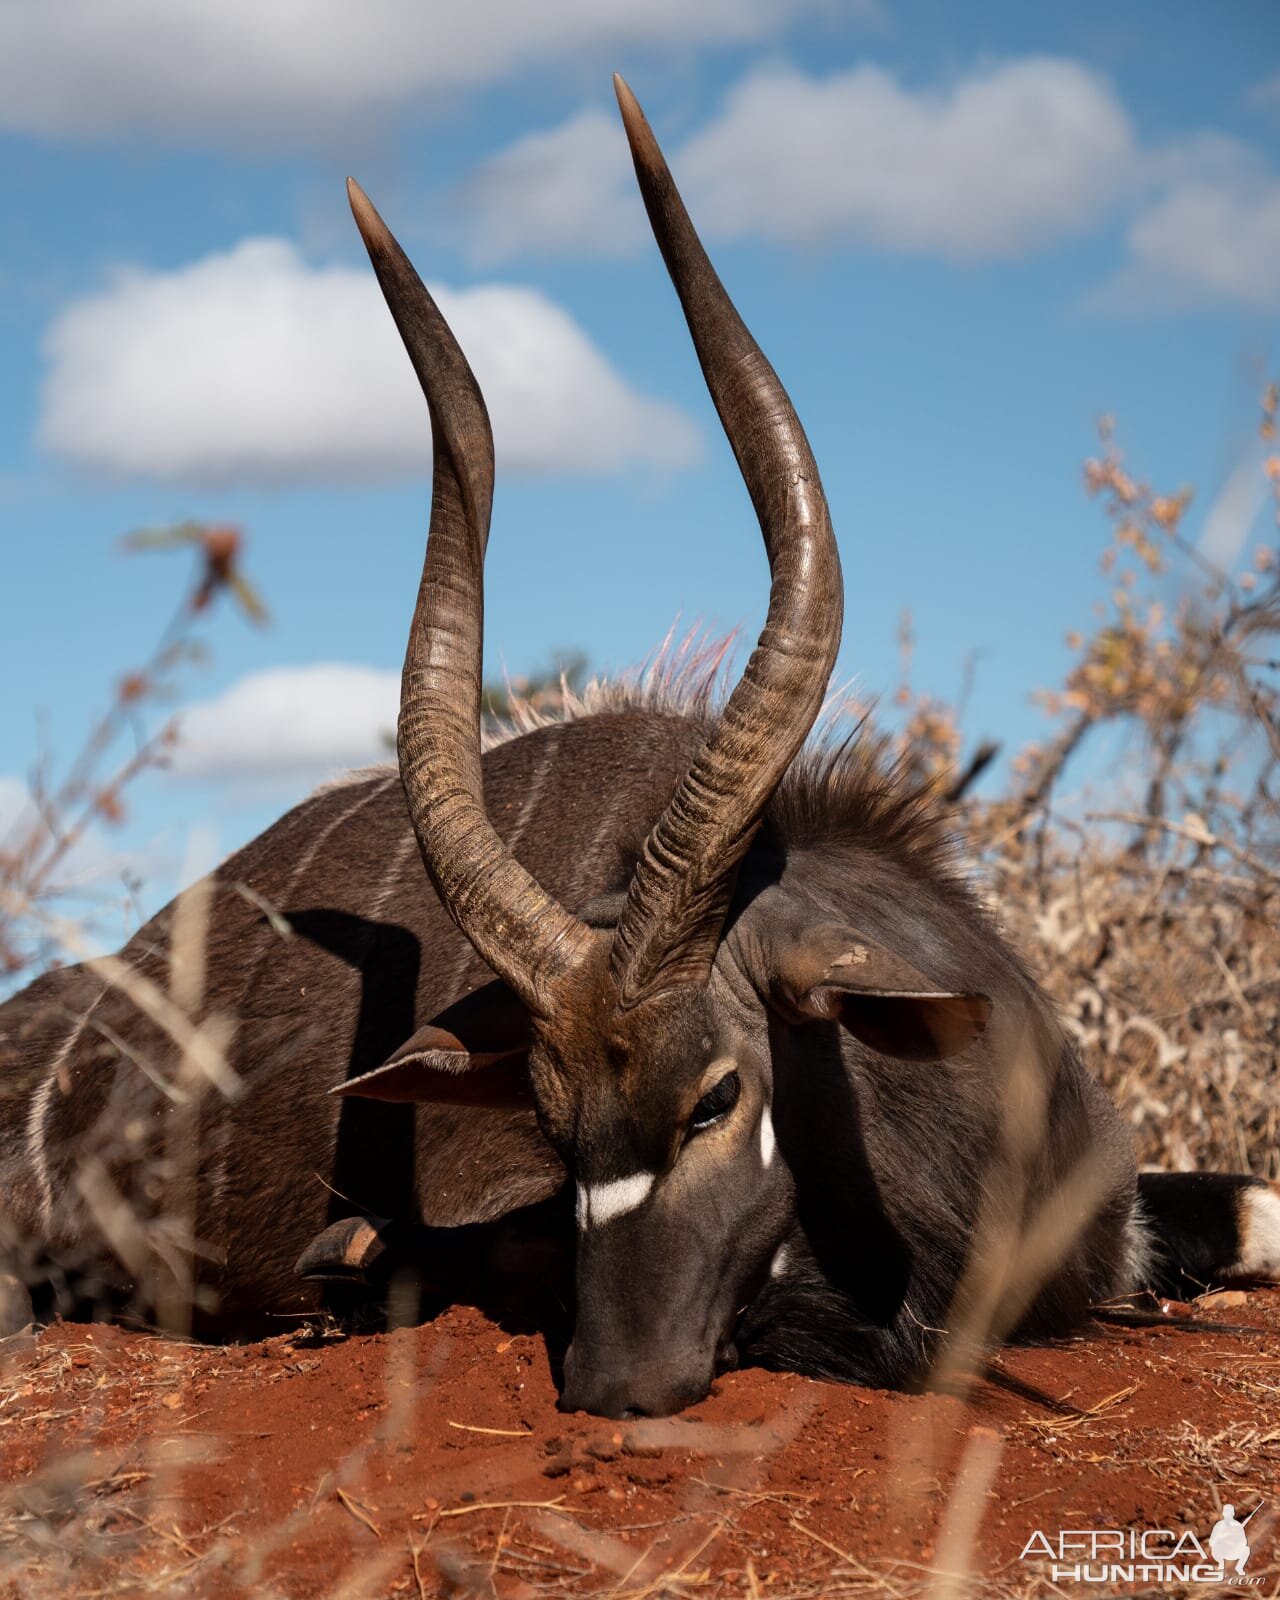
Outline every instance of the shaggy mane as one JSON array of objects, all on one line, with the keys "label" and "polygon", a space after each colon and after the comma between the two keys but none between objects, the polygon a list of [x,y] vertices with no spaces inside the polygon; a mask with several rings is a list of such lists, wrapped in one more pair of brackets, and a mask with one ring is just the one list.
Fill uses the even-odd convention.
[{"label": "shaggy mane", "polygon": [[[777,789],[766,812],[766,823],[792,847],[831,845],[855,847],[870,840],[909,870],[959,890],[967,883],[944,802],[910,780],[887,735],[871,725],[872,706],[844,686],[830,692],[811,733]],[[509,691],[507,716],[487,721],[482,742],[486,749],[544,727],[604,713],[642,712],[699,722],[709,733],[737,681],[734,659],[737,633],[716,637],[694,630],[677,640],[672,632],[641,667],[616,679],[594,678],[579,690],[561,678],[559,704],[550,710]]]}]

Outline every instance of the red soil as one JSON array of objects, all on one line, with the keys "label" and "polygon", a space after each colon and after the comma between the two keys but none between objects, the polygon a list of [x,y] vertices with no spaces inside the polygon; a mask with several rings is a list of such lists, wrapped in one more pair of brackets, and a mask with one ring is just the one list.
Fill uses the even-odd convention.
[{"label": "red soil", "polygon": [[181,1592],[189,1596],[450,1595],[770,1596],[939,1593],[933,1568],[974,1568],[976,1595],[1118,1592],[1072,1584],[1050,1591],[1048,1563],[1018,1558],[1035,1529],[1191,1527],[1205,1543],[1223,1500],[1245,1513],[1267,1500],[1249,1528],[1258,1593],[1280,1593],[1280,1291],[1260,1289],[1201,1309],[1201,1314],[1252,1326],[1258,1334],[1101,1330],[1055,1347],[1006,1351],[1003,1370],[1078,1409],[1068,1417],[982,1382],[965,1398],[863,1390],[752,1370],[721,1378],[712,1396],[677,1420],[619,1423],[559,1414],[542,1339],[509,1335],[471,1308],[456,1307],[429,1324],[381,1335],[292,1334],[245,1346],[192,1346],[106,1326],[58,1325],[0,1346],[0,1597]]}]

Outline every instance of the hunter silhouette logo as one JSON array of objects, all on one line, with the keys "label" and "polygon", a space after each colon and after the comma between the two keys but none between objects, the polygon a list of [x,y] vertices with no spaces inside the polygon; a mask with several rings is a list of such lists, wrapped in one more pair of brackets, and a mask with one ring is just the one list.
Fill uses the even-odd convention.
[{"label": "hunter silhouette logo", "polygon": [[1245,1530],[1245,1526],[1260,1507],[1256,1507],[1242,1522],[1236,1521],[1233,1504],[1223,1504],[1221,1518],[1215,1525],[1209,1539],[1210,1552],[1219,1565],[1224,1568],[1233,1564],[1237,1575],[1242,1575],[1251,1552]]},{"label": "hunter silhouette logo", "polygon": [[1093,1585],[1131,1583],[1209,1583],[1234,1587],[1261,1586],[1262,1578],[1245,1575],[1251,1552],[1246,1527],[1265,1501],[1238,1521],[1233,1504],[1224,1504],[1205,1545],[1192,1529],[1063,1529],[1053,1534],[1037,1529],[1026,1542],[1019,1559],[1049,1561],[1051,1583],[1077,1582]]}]

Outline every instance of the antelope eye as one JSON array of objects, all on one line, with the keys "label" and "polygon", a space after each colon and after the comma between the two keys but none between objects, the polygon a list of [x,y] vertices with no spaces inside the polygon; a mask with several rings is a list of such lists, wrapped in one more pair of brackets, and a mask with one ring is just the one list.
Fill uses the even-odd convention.
[{"label": "antelope eye", "polygon": [[736,1104],[740,1096],[741,1082],[738,1073],[730,1072],[720,1079],[698,1102],[691,1117],[689,1126],[691,1132],[699,1132],[723,1118]]}]

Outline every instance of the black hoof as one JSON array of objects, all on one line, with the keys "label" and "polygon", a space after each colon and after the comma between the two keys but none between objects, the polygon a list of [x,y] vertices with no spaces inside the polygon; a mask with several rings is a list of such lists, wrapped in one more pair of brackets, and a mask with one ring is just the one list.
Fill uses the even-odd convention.
[{"label": "black hoof", "polygon": [[392,1224],[385,1219],[357,1214],[333,1223],[319,1234],[301,1255],[295,1267],[296,1274],[305,1280],[338,1282],[371,1286],[389,1249],[388,1232]]}]

